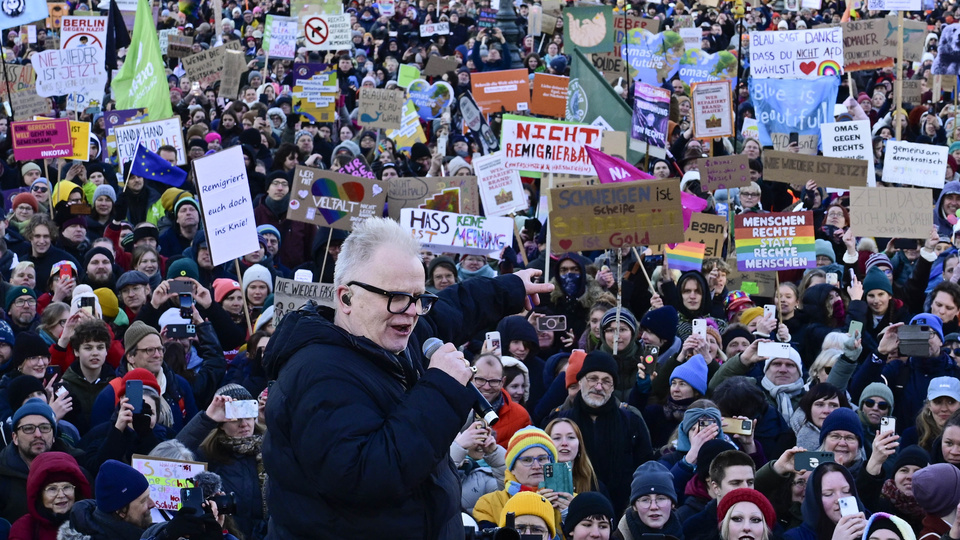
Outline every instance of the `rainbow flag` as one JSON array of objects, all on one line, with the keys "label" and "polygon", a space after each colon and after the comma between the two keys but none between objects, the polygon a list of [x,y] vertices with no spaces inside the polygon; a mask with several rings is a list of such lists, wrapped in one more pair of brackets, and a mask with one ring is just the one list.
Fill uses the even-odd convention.
[{"label": "rainbow flag", "polygon": [[706,247],[705,244],[692,242],[683,242],[672,248],[665,246],[665,251],[667,263],[671,270],[690,271],[701,271]]}]

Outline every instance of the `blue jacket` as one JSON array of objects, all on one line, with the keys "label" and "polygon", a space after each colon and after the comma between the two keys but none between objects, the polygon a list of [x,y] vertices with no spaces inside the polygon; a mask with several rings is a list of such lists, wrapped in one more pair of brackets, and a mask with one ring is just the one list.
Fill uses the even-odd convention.
[{"label": "blue jacket", "polygon": [[[198,411],[190,383],[183,377],[174,373],[171,369],[164,364],[162,369],[167,381],[166,391],[163,396],[169,405],[173,414],[173,424],[170,428],[172,434],[179,432],[183,427]],[[117,400],[113,385],[108,385],[97,397],[93,409],[90,422],[90,426],[96,426],[101,423],[109,421],[117,407]],[[126,362],[123,362],[117,371],[118,377],[122,377],[127,371]]]},{"label": "blue jacket", "polygon": [[896,405],[893,415],[897,418],[898,425],[912,426],[925,400],[929,383],[933,378],[944,376],[960,377],[960,369],[947,354],[941,351],[940,357],[926,358],[911,357],[905,362],[901,360],[892,360],[886,363],[872,355],[861,364],[855,373],[849,387],[852,399],[858,399],[863,389],[872,382],[885,382],[893,392]]}]

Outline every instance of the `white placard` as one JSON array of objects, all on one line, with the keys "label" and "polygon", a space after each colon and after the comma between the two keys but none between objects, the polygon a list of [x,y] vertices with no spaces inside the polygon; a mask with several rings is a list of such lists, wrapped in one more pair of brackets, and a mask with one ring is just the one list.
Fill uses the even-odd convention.
[{"label": "white placard", "polygon": [[873,188],[876,184],[872,139],[869,120],[825,123],[820,125],[823,156],[864,160],[868,162],[867,185]]},{"label": "white placard", "polygon": [[183,165],[187,163],[185,146],[179,116],[174,116],[173,118],[151,122],[131,124],[113,127],[113,131],[116,138],[118,159],[121,166],[132,160],[136,152],[138,142],[152,152],[158,152],[160,146],[167,145],[173,146],[177,151],[177,165]]},{"label": "white placard", "polygon": [[518,170],[506,167],[502,152],[493,154],[475,158],[473,162],[484,212],[485,216],[502,216],[528,208],[527,195],[523,189]]},{"label": "white placard", "polygon": [[180,489],[190,485],[187,481],[194,478],[198,474],[206,470],[206,463],[174,460],[134,454],[131,461],[131,466],[146,477],[149,485],[151,499],[155,504],[157,509],[176,512],[180,507]]},{"label": "white placard", "polygon": [[105,50],[94,46],[88,46],[61,50],[56,49],[41,51],[31,58],[37,77],[37,94],[43,97],[51,97],[75,93],[94,96],[97,101],[102,100],[104,89],[107,82],[107,73],[105,67]]},{"label": "white placard", "polygon": [[921,0],[868,0],[868,10],[885,11],[919,11],[923,9]]},{"label": "white placard", "polygon": [[350,14],[336,14],[314,13],[316,14],[303,15],[300,20],[300,26],[303,30],[304,45],[307,50],[339,50],[352,48],[350,21]]},{"label": "white placard", "polygon": [[424,24],[419,27],[421,37],[428,37],[434,35],[449,35],[449,22],[440,22],[438,23]]},{"label": "white placard", "polygon": [[683,40],[684,44],[686,50],[698,49],[702,49],[702,29],[698,27],[692,28],[679,28],[679,34]]},{"label": "white placard", "polygon": [[243,159],[243,153],[240,146],[235,146],[193,161],[207,235],[210,246],[212,262],[215,266],[243,256],[258,250],[259,245],[251,195]]},{"label": "white placard", "polygon": [[601,128],[564,122],[543,122],[511,115],[505,115],[502,123],[501,138],[501,146],[507,167],[528,171],[533,171],[588,175],[596,175],[595,170],[587,152],[583,147],[587,145],[599,150],[601,146]]},{"label": "white placard", "polygon": [[60,49],[68,49],[89,46],[94,46],[102,49],[106,49],[107,29],[107,17],[91,16],[66,16],[62,18]]},{"label": "white placard", "polygon": [[755,78],[777,78],[782,79],[815,78],[826,75],[838,75],[843,73],[844,59],[842,32],[842,27],[829,27],[804,30],[750,32],[750,61],[751,75]]},{"label": "white placard", "polygon": [[910,185],[940,189],[944,188],[948,149],[946,146],[938,146],[891,140],[887,140],[882,177],[885,183]]},{"label": "white placard", "polygon": [[414,208],[403,208],[400,215],[400,225],[416,237],[424,248],[435,250],[439,253],[456,253],[470,255],[496,256],[503,248],[511,245],[513,236],[513,223],[510,217],[485,217]]},{"label": "white placard", "polygon": [[298,20],[294,17],[283,17],[268,15],[266,20],[267,24],[263,42],[265,51],[268,51],[270,57],[275,58],[282,58],[293,59],[296,54],[296,44],[298,25]]},{"label": "white placard", "polygon": [[168,51],[169,40],[169,36],[174,35],[174,36],[179,35],[179,30],[176,28],[169,29],[158,30],[158,38],[160,46],[161,54],[166,55]]}]

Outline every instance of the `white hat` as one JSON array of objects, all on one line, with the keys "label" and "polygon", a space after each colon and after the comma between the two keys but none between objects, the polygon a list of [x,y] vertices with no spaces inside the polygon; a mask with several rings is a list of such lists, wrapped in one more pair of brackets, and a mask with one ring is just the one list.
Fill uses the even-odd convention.
[{"label": "white hat", "polygon": [[701,176],[699,171],[691,170],[693,171],[687,171],[683,176],[680,183],[680,188],[682,192],[690,182],[695,181],[701,181]]},{"label": "white hat", "polygon": [[[796,365],[800,373],[803,373],[803,368],[801,358],[799,354],[794,347],[790,347],[788,355],[786,359],[792,360]],[[772,362],[777,359],[785,359],[783,358],[775,357],[773,358],[767,358],[764,363],[763,371],[766,372]]]}]

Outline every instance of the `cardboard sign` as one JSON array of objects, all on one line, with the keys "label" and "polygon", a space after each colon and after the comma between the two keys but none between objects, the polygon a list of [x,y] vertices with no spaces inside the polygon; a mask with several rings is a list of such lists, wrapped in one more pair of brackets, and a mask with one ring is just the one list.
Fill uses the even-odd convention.
[{"label": "cardboard sign", "polygon": [[336,70],[327,70],[326,64],[306,63],[296,63],[293,68],[294,78],[294,86],[292,90],[294,110],[311,121],[318,122],[332,122],[335,118],[336,101],[339,95],[339,89]]},{"label": "cardboard sign", "polygon": [[813,212],[788,212],[786,213],[746,213],[735,216],[735,233],[738,271],[759,271],[816,268],[816,260]]},{"label": "cardboard sign", "polygon": [[352,230],[353,226],[369,218],[381,215],[386,196],[386,192],[378,181],[341,174],[303,166],[296,167],[292,186],[288,214],[289,219],[344,230]]},{"label": "cardboard sign", "polygon": [[150,497],[154,502],[158,510],[177,511],[181,507],[180,489],[193,486],[189,481],[199,473],[206,471],[206,463],[198,462],[184,461],[133,454],[131,461],[131,466],[145,476],[149,485]]},{"label": "cardboard sign", "polygon": [[721,137],[730,137],[734,135],[735,129],[733,112],[735,108],[732,99],[732,81],[728,80],[693,83],[691,90],[694,138],[711,139]]},{"label": "cardboard sign", "polygon": [[242,150],[239,146],[234,146],[211,155],[193,161],[200,200],[203,212],[204,228],[207,233],[213,264],[216,266],[259,250],[257,226],[253,211],[253,205]]},{"label": "cardboard sign", "polygon": [[222,75],[223,67],[223,58],[225,47],[221,46],[217,46],[183,58],[182,62],[190,79],[199,83],[202,89],[212,86],[214,82],[219,81]]},{"label": "cardboard sign", "polygon": [[70,125],[67,119],[43,119],[36,120],[13,122],[12,127],[13,146],[15,159],[19,161],[61,157],[70,157],[73,153],[73,147],[70,135]]},{"label": "cardboard sign", "polygon": [[885,183],[910,185],[940,189],[944,187],[948,148],[944,146],[939,146],[902,141],[888,140],[884,160],[882,178]]},{"label": "cardboard sign", "polygon": [[402,150],[409,151],[413,144],[417,142],[426,142],[426,137],[420,122],[420,117],[412,99],[408,99],[404,104],[401,120],[401,127],[397,130],[386,130],[386,136],[394,140],[398,150]]},{"label": "cardboard sign", "polygon": [[667,132],[669,123],[670,103],[670,91],[664,88],[652,86],[638,81],[635,86],[635,95],[631,139],[645,142],[652,147],[659,148],[667,148]]},{"label": "cardboard sign", "polygon": [[507,167],[528,171],[592,175],[595,171],[584,145],[599,149],[601,144],[601,128],[564,122],[551,123],[540,121],[532,121],[524,117],[505,115],[502,123],[501,140]]},{"label": "cardboard sign", "polygon": [[705,245],[704,257],[709,258],[719,258],[722,254],[726,235],[727,221],[724,217],[711,214],[695,213],[691,215],[690,226],[685,233],[685,238],[687,242],[693,242]]},{"label": "cardboard sign", "polygon": [[887,32],[885,19],[860,19],[842,23],[844,48],[845,68],[848,71],[870,70],[893,66],[893,60],[896,55],[896,47],[895,43],[888,44],[885,39]]},{"label": "cardboard sign", "polygon": [[246,60],[243,52],[228,49],[224,53],[223,62],[224,66],[219,91],[219,97],[225,98],[231,100],[238,100],[241,77],[245,69]]},{"label": "cardboard sign", "polygon": [[627,81],[629,80],[628,66],[625,60],[616,53],[600,53],[590,55],[590,59],[594,66],[603,76],[605,80],[613,86],[617,84],[620,80]]},{"label": "cardboard sign", "polygon": [[182,58],[190,56],[192,53],[193,37],[176,35],[169,35],[167,39],[167,56],[170,58]]},{"label": "cardboard sign", "polygon": [[931,208],[932,192],[928,189],[874,187],[872,188],[851,188],[850,197],[850,221],[851,229],[856,236],[865,236],[889,238],[913,238],[925,240],[929,237],[933,222],[933,214]]},{"label": "cardboard sign", "polygon": [[534,73],[532,95],[530,103],[530,112],[537,115],[547,116],[560,119],[565,117],[569,82],[569,78],[565,76],[552,75],[544,73]]},{"label": "cardboard sign", "polygon": [[47,116],[51,109],[51,104],[49,99],[39,96],[36,92],[35,74],[32,65],[26,65],[6,64],[6,84],[0,84],[0,99],[8,100],[16,114],[25,118],[36,116]]},{"label": "cardboard sign", "polygon": [[770,298],[775,298],[776,294],[776,272],[752,271],[744,272],[736,270],[736,260],[728,260],[728,265],[734,270],[727,276],[728,290],[741,290],[752,296],[756,296]]},{"label": "cardboard sign", "polygon": [[865,161],[868,167],[867,174],[867,186],[874,186],[876,182],[870,120],[825,123],[820,125],[823,156],[854,159]]},{"label": "cardboard sign", "polygon": [[491,114],[505,111],[514,112],[520,112],[528,110],[530,97],[530,84],[529,75],[526,69],[480,72],[471,74],[472,95],[484,114]]},{"label": "cardboard sign", "polygon": [[400,90],[392,90],[372,88],[361,88],[360,93],[358,123],[368,129],[399,129],[401,123],[402,111],[405,99],[404,92]]},{"label": "cardboard sign", "polygon": [[455,58],[446,58],[436,55],[431,55],[428,59],[422,75],[430,77],[442,76],[447,73],[456,71],[458,69],[459,65]]},{"label": "cardboard sign", "polygon": [[81,161],[88,161],[89,157],[91,124],[88,122],[74,121],[70,121],[70,133],[72,144],[72,155],[70,159]]},{"label": "cardboard sign", "polygon": [[435,35],[449,35],[450,31],[448,22],[439,22],[437,23],[423,24],[419,26],[420,37],[427,37]]},{"label": "cardboard sign", "polygon": [[[926,22],[922,20],[905,19],[903,19],[904,56],[904,60],[908,62],[920,62],[925,51],[925,40],[928,32]],[[885,44],[896,49],[897,43],[897,15],[891,14],[886,17],[886,35]]]},{"label": "cardboard sign", "polygon": [[843,73],[844,57],[842,30],[839,26],[804,30],[782,31],[750,32],[750,59],[751,77],[756,78],[777,78],[784,79],[815,78],[827,75],[839,75]]},{"label": "cardboard sign", "polygon": [[921,85],[922,81],[918,80],[906,79],[902,81],[902,98],[904,103],[916,106],[921,104],[921,99],[923,91]]},{"label": "cardboard sign", "polygon": [[815,156],[810,156],[788,152],[766,150],[764,154],[764,179],[777,182],[788,183],[802,186],[810,179],[815,179],[819,187],[829,187],[844,190],[848,189],[852,186],[867,186],[868,164],[861,160]]},{"label": "cardboard sign", "polygon": [[563,11],[563,20],[564,42],[570,46],[578,49],[585,54],[610,52],[614,47],[614,29],[613,24],[615,18],[612,5],[598,6],[581,5],[577,7],[566,7]]},{"label": "cardboard sign", "polygon": [[477,176],[477,182],[485,216],[502,216],[527,209],[529,206],[526,193],[523,189],[518,170],[505,167],[503,155],[499,152],[494,154],[475,158],[473,163]]},{"label": "cardboard sign", "polygon": [[331,50],[335,51],[352,48],[352,34],[350,26],[350,14],[313,13],[301,16],[300,25],[303,30],[303,45],[309,51]]},{"label": "cardboard sign", "polygon": [[334,298],[336,289],[333,284],[310,282],[302,282],[279,277],[275,279],[274,290],[274,326],[279,325],[284,316],[288,313],[297,311],[305,304],[311,300],[322,306],[335,308],[336,304]]},{"label": "cardboard sign", "polygon": [[423,209],[406,208],[401,210],[400,225],[417,239],[424,248],[440,253],[454,253],[470,255],[497,256],[503,248],[511,245],[513,238],[513,223],[511,218],[501,217],[485,217]]},{"label": "cardboard sign", "polygon": [[455,213],[479,215],[481,211],[477,180],[475,176],[448,176],[444,177],[404,177],[391,179],[387,186],[387,195],[389,218],[399,219],[401,208],[417,208],[432,209]]},{"label": "cardboard sign", "polygon": [[264,27],[263,47],[266,54],[271,57],[293,59],[296,55],[296,44],[298,25],[298,20],[294,17],[283,17],[267,14]]},{"label": "cardboard sign", "polygon": [[698,160],[701,186],[704,191],[711,191],[749,186],[751,182],[749,162],[749,157],[743,154],[705,158]]},{"label": "cardboard sign", "polygon": [[160,146],[167,145],[173,146],[177,151],[177,165],[187,164],[184,140],[179,116],[174,116],[173,118],[151,122],[130,124],[114,127],[113,131],[116,138],[118,160],[121,166],[133,159],[137,149],[138,142],[152,152],[158,152]]},{"label": "cardboard sign", "polygon": [[50,97],[76,93],[93,95],[98,102],[102,100],[104,86],[107,81],[107,73],[104,67],[105,57],[104,49],[94,46],[89,46],[58,50],[45,50],[32,56],[32,64],[37,76],[37,94],[43,97]]},{"label": "cardboard sign", "polygon": [[598,250],[631,246],[645,246],[661,243],[676,243],[684,241],[682,208],[678,183],[674,180],[631,182],[567,188],[550,190],[550,205],[551,249],[558,253],[574,251]]}]

